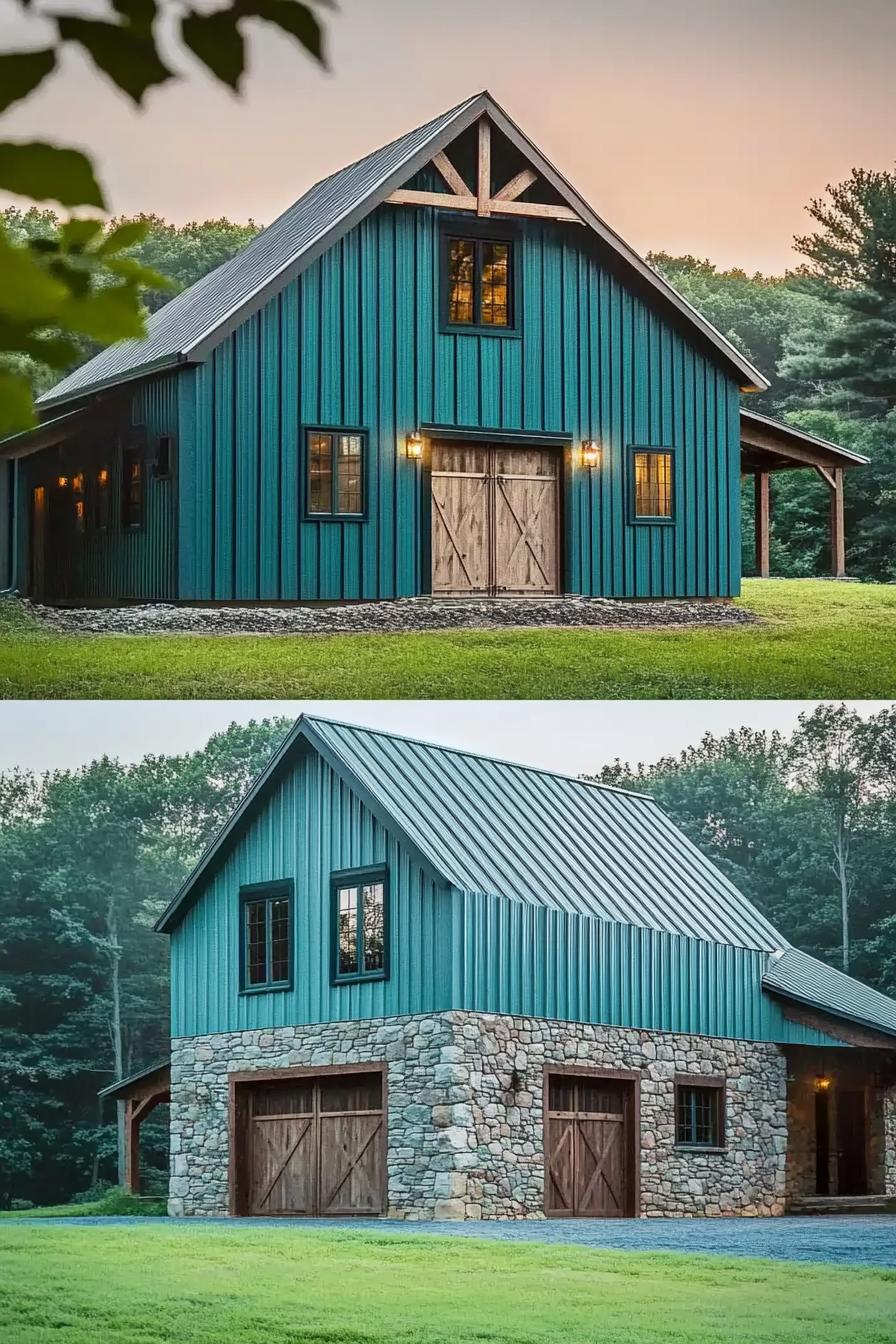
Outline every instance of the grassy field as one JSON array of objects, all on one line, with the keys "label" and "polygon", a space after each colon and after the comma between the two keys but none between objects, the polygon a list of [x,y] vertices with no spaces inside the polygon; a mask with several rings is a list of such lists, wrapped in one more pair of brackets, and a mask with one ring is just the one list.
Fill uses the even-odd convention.
[{"label": "grassy field", "polygon": [[161,1196],[156,1199],[139,1198],[122,1189],[113,1189],[101,1198],[79,1204],[71,1203],[54,1206],[44,1206],[26,1210],[0,1211],[0,1219],[39,1218],[79,1218],[101,1216],[167,1216],[167,1199]]},{"label": "grassy field", "polygon": [[0,1226],[0,1333],[17,1344],[101,1344],[211,1343],[277,1344],[458,1344],[475,1341],[527,1344],[561,1340],[566,1344],[745,1344],[885,1344],[896,1340],[896,1273],[741,1260],[619,1253],[457,1239],[274,1228],[128,1226],[49,1228]]},{"label": "grassy field", "polygon": [[205,636],[61,636],[45,632],[13,603],[0,603],[0,695],[9,698],[577,698],[888,698],[896,692],[896,586],[844,584],[821,581],[746,581],[742,603],[764,618],[761,626],[653,631],[533,630],[432,634],[307,637]]}]

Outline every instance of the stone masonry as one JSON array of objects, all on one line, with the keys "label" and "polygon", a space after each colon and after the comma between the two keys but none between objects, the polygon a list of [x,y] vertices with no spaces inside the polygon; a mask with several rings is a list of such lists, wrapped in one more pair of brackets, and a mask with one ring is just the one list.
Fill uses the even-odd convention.
[{"label": "stone masonry", "polygon": [[[385,1062],[388,1067],[388,1214],[396,1218],[543,1218],[543,1073],[545,1065],[637,1070],[641,1078],[640,1157],[641,1212],[643,1216],[775,1215],[784,1212],[787,1135],[786,1062],[776,1045],[534,1019],[450,1011],[445,1013],[181,1038],[172,1041],[170,1212],[174,1215],[221,1214],[228,1212],[228,1074],[252,1069]],[[674,1146],[674,1076],[680,1074],[727,1077],[726,1145],[723,1151],[694,1151]]]}]

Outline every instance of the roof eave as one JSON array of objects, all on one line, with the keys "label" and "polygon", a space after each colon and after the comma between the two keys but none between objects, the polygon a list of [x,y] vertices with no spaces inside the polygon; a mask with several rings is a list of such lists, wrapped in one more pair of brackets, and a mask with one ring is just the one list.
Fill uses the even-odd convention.
[{"label": "roof eave", "polygon": [[795,991],[781,986],[764,975],[761,982],[764,991],[814,1009],[827,1015],[892,1037],[896,1040],[896,1028],[885,1023],[868,1018],[860,1014],[837,1008],[812,996],[802,995]]},{"label": "roof eave", "polygon": [[39,410],[51,410],[63,405],[82,400],[88,400],[100,393],[169,370],[173,370],[192,362],[186,352],[177,352],[146,363],[120,375],[116,375],[76,389],[57,397],[52,396],[52,389],[37,400],[35,404]]}]

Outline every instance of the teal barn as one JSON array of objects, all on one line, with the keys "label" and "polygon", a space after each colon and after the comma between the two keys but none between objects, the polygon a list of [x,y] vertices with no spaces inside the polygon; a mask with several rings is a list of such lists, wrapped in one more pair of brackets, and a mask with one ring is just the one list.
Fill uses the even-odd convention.
[{"label": "teal barn", "polygon": [[171,1059],[106,1091],[128,1106],[133,1180],[140,1120],[157,1101],[171,1100],[171,1209],[172,1214],[382,1215],[404,1218],[773,1215],[796,1209],[884,1209],[896,1195],[896,1002],[795,949],[646,796],[325,719],[304,716],[156,925],[171,946]]},{"label": "teal barn", "polygon": [[741,476],[755,476],[757,571],[768,573],[769,478],[775,470],[816,469],[832,490],[832,570],[843,573],[843,472],[864,459],[741,408],[741,393],[766,389],[766,379],[601,219],[488,94],[482,92],[315,185],[246,248],[151,316],[147,338],[115,345],[76,370],[40,399],[41,425],[0,445],[0,586],[48,602],[336,602],[420,596],[580,594],[624,598],[731,598],[741,587]]}]

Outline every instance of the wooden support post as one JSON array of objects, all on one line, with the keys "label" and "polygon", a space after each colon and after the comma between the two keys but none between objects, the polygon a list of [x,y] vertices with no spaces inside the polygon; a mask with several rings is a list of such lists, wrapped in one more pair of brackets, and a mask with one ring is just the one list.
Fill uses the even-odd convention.
[{"label": "wooden support post", "polygon": [[129,1100],[125,1103],[126,1109],[125,1142],[125,1186],[133,1194],[139,1193],[140,1180],[139,1161],[140,1103]]},{"label": "wooden support post", "polygon": [[843,578],[846,572],[845,555],[844,502],[843,481],[844,473],[842,468],[834,468],[833,473],[834,480],[831,498],[831,549],[832,575],[837,578]]},{"label": "wooden support post", "polygon": [[485,116],[478,122],[478,162],[477,185],[477,212],[479,216],[486,217],[490,215],[491,182],[491,153],[490,124]]},{"label": "wooden support post", "polygon": [[770,472],[759,471],[755,475],[755,558],[757,574],[762,578],[768,578],[770,574]]}]

